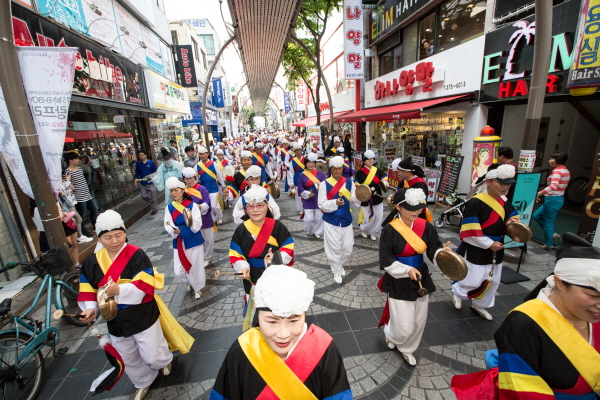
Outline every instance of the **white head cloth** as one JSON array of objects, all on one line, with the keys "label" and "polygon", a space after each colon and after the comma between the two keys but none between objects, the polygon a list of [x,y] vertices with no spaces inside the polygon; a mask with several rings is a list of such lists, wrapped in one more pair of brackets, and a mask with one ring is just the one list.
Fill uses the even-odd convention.
[{"label": "white head cloth", "polygon": [[268,195],[268,191],[264,188],[257,185],[253,185],[250,189],[247,190],[243,197],[246,204],[252,204],[255,202],[260,203],[266,201]]},{"label": "white head cloth", "polygon": [[170,190],[176,188],[180,188],[185,189],[185,184],[177,178],[175,177],[169,177],[165,182],[165,186],[167,190]]},{"label": "white head cloth", "polygon": [[[570,284],[592,287],[600,292],[600,259],[584,258],[561,258],[556,263],[554,274]],[[548,285],[553,289],[556,287],[553,275],[547,278]]]},{"label": "white head cloth", "polygon": [[186,167],[182,169],[182,176],[185,178],[189,178],[194,177],[198,174],[197,173],[196,169],[190,167]]},{"label": "white head cloth", "polygon": [[318,158],[317,155],[318,154],[313,153],[309,153],[307,157],[308,161],[315,162],[316,162]]},{"label": "white head cloth", "polygon": [[198,153],[200,154],[207,153],[208,151],[206,147],[202,146],[201,145],[198,149]]},{"label": "white head cloth", "polygon": [[98,215],[97,220],[95,226],[96,233],[109,232],[113,230],[120,229],[125,230],[125,224],[120,214],[113,210],[108,210]]},{"label": "white head cloth", "polygon": [[256,166],[257,165],[253,165],[247,169],[246,172],[246,178],[253,177],[261,177],[261,171],[260,167]]},{"label": "white head cloth", "polygon": [[288,318],[295,315],[300,315],[308,310],[313,299],[315,283],[311,280],[307,278],[307,274],[292,267],[281,265],[273,265],[267,268],[257,283],[254,290],[254,300],[256,308],[269,308],[274,316]]},{"label": "white head cloth", "polygon": [[240,154],[241,158],[246,158],[244,157],[251,158],[252,158],[252,154],[251,152],[247,150],[243,150]]},{"label": "white head cloth", "polygon": [[340,156],[333,156],[329,161],[329,166],[331,167],[338,168],[343,167],[344,163],[344,161],[342,157]]}]

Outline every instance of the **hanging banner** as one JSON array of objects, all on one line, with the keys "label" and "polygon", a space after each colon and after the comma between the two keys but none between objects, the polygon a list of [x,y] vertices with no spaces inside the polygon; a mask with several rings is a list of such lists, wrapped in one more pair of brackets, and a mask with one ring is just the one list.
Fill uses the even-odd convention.
[{"label": "hanging banner", "polygon": [[222,80],[220,79],[216,79],[212,81],[213,93],[213,105],[218,108],[222,108],[225,107],[224,99],[223,94]]},{"label": "hanging banner", "polygon": [[600,86],[600,76],[598,68],[600,65],[600,50],[598,50],[598,44],[600,40],[600,30],[598,27],[598,20],[600,17],[600,0],[583,0],[581,3],[577,32],[575,36],[575,44],[567,84],[567,89],[584,88],[592,88],[589,94],[596,92],[593,88]]},{"label": "hanging banner", "polygon": [[78,48],[62,47],[53,48],[45,47],[16,47],[25,90],[36,127],[42,154],[48,174],[48,178],[56,195],[60,190],[62,177],[61,160],[66,132],[67,119],[72,90],[76,60],[78,52]]},{"label": "hanging banner", "polygon": [[230,107],[232,106],[232,98],[230,82],[225,82],[224,85],[224,92],[225,104]]},{"label": "hanging banner", "polygon": [[180,78],[181,86],[188,88],[191,87],[195,88],[200,86],[197,81],[192,45],[175,45],[177,57],[176,66]]},{"label": "hanging banner", "polygon": [[25,167],[15,135],[7,108],[4,96],[0,86],[0,141],[2,145],[0,148],[0,153],[6,163],[10,169],[16,181],[24,193],[33,199],[33,195]]},{"label": "hanging banner", "polygon": [[290,102],[291,92],[286,92],[285,96],[284,97],[284,108],[285,114],[287,114],[291,112],[291,104]]},{"label": "hanging banner", "polygon": [[343,19],[344,49],[345,79],[360,79],[364,78],[364,65],[363,61],[364,57],[363,30],[363,13],[361,0],[344,0]]},{"label": "hanging banner", "polygon": [[303,81],[299,81],[296,90],[296,112],[305,111],[307,107],[306,98],[306,92],[305,88],[304,83]]}]

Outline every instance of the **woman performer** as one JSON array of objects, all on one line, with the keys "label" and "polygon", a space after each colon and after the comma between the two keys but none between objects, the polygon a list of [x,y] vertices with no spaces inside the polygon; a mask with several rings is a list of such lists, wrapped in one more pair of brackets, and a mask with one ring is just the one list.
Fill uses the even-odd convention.
[{"label": "woman performer", "polygon": [[353,399],[342,357],[331,336],[313,323],[309,328],[304,320],[313,298],[315,283],[307,278],[306,274],[293,268],[281,265],[272,265],[265,272],[256,285],[254,299],[257,309],[252,328],[240,336],[233,344],[228,352],[219,372],[213,389],[210,395],[211,400],[235,400],[265,398],[293,399],[329,399],[342,400]]},{"label": "woman performer", "polygon": [[270,251],[273,255],[272,262],[278,264],[293,265],[294,247],[294,241],[284,224],[275,220],[268,204],[268,193],[266,189],[254,185],[242,196],[244,209],[247,215],[244,223],[238,226],[230,242],[229,259],[236,272],[243,274],[239,277],[243,280],[245,294],[244,299],[245,305],[244,314],[245,318],[244,325],[244,331],[250,328],[254,311],[250,296],[252,287],[259,280],[265,269],[265,258]]},{"label": "woman performer", "polygon": [[387,182],[383,180],[384,176],[383,171],[374,166],[375,153],[371,150],[366,150],[363,156],[363,167],[356,172],[355,178],[355,182],[359,184],[364,184],[370,187],[372,195],[369,201],[361,203],[361,208],[358,222],[360,227],[362,237],[367,238],[370,234],[370,239],[374,241],[377,240],[376,234],[381,231],[381,223],[383,219],[383,201],[382,190],[380,184],[386,184]]},{"label": "woman performer", "polygon": [[[165,208],[164,225],[167,232],[173,239],[174,261],[174,271],[179,283],[188,283],[188,290],[193,289],[195,299],[199,299],[206,282],[204,267],[204,239],[200,231],[202,226],[201,210],[193,205],[195,204],[185,190],[185,184],[175,177],[170,177],[165,184],[166,188],[170,193],[174,201]],[[188,209],[192,216],[192,226],[187,226],[185,219],[184,209]]]},{"label": "woman performer", "polygon": [[185,190],[195,204],[196,203],[200,209],[202,216],[202,228],[200,231],[204,240],[204,262],[203,264],[205,268],[210,264],[214,250],[214,233],[217,229],[214,223],[211,211],[211,207],[210,198],[208,190],[197,182],[197,171],[195,168],[186,167],[182,171],[183,180],[186,186]]},{"label": "woman performer", "polygon": [[304,220],[304,231],[307,232],[309,237],[313,235],[319,240],[324,230],[322,213],[318,206],[318,185],[326,179],[323,173],[315,169],[317,158],[317,153],[310,153],[307,157],[306,164],[307,170],[302,173],[298,180],[298,191],[303,200],[303,206],[305,211]]},{"label": "woman performer", "polygon": [[[381,291],[389,294],[379,326],[383,325],[387,345],[392,349],[396,346],[406,362],[410,365],[416,365],[416,360],[413,354],[421,340],[427,317],[429,295],[436,290],[423,256],[424,252],[435,264],[435,256],[443,248],[435,228],[431,224],[418,217],[426,199],[424,192],[417,188],[403,188],[396,192],[393,197],[395,208],[384,221],[379,250],[380,269],[386,271],[377,285]],[[420,296],[418,292],[421,286],[427,290],[428,294]],[[450,250],[448,241],[443,250]]]},{"label": "woman performer", "polygon": [[[488,367],[498,367],[490,370],[479,372],[477,377],[472,374],[453,377],[452,388],[459,399],[475,399],[478,393],[496,392],[498,399],[520,399],[597,400],[600,393],[600,251],[588,242],[572,233],[564,233],[563,244],[557,248],[557,260],[554,273],[534,289],[524,300],[531,299],[510,312],[494,336],[499,356],[495,357],[496,350],[487,353]],[[498,379],[482,379],[486,374],[496,375]],[[496,383],[490,389],[484,382]]]},{"label": "woman performer", "polygon": [[[425,180],[425,174],[422,168],[418,165],[413,164],[409,158],[400,161],[397,167],[400,178],[404,180],[404,187],[411,188],[421,188],[426,195],[428,194],[428,186]],[[419,217],[425,219],[429,222],[432,222],[433,218],[426,205]]]}]

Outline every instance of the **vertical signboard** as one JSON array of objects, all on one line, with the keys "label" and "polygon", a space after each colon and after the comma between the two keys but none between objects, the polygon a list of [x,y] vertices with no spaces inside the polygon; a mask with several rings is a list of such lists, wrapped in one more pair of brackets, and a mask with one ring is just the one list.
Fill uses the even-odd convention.
[{"label": "vertical signboard", "polygon": [[225,104],[230,107],[232,106],[232,99],[230,82],[225,82],[224,84],[224,88]]},{"label": "vertical signboard", "polygon": [[[600,52],[599,48],[600,34],[599,24],[600,14],[600,0],[582,0],[575,43],[571,66],[569,72],[567,84],[568,89],[587,87],[596,87],[600,86],[600,74],[598,74],[598,67],[600,67]],[[592,89],[590,95],[596,91]]]},{"label": "vertical signboard", "polygon": [[287,113],[291,112],[291,107],[290,100],[291,92],[286,92],[284,98],[284,110],[285,114],[289,114]]},{"label": "vertical signboard", "polygon": [[343,19],[344,49],[345,79],[360,79],[364,78],[364,62],[363,25],[363,13],[361,0],[344,0]]},{"label": "vertical signboard", "polygon": [[222,108],[225,107],[224,99],[223,94],[222,80],[220,79],[216,79],[212,81],[213,93],[213,105],[218,108]]},{"label": "vertical signboard", "polygon": [[600,144],[599,142],[595,155],[589,182],[587,186],[579,180],[579,183],[575,182],[577,188],[581,188],[586,191],[586,197],[584,203],[584,210],[581,217],[578,229],[578,235],[592,242],[594,239],[600,215]]},{"label": "vertical signboard", "polygon": [[304,84],[301,80],[298,84],[296,91],[296,110],[297,112],[306,110],[306,101],[305,88]]},{"label": "vertical signboard", "polygon": [[176,65],[178,74],[179,74],[181,86],[186,87],[198,87],[192,45],[176,45],[177,59]]}]

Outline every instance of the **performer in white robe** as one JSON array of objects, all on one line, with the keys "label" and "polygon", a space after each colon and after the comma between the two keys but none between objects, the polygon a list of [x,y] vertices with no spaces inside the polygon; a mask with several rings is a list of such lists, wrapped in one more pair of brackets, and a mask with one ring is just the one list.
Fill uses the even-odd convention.
[{"label": "performer in white robe", "polygon": [[226,187],[220,170],[215,162],[209,159],[210,155],[205,147],[200,147],[198,151],[200,161],[196,166],[199,178],[199,182],[202,186],[206,187],[210,194],[213,218],[218,224],[222,224],[223,213],[221,203],[219,196],[222,196],[221,188]]},{"label": "performer in white robe", "polygon": [[[204,266],[204,240],[200,231],[202,226],[202,218],[200,210],[185,192],[185,184],[175,177],[167,179],[166,186],[174,200],[171,204],[166,206],[164,219],[165,231],[173,238],[174,260],[174,271],[179,283],[188,283],[188,289],[193,289],[195,299],[199,299],[206,282]],[[193,224],[189,227],[185,221],[185,209],[190,210]]]},{"label": "performer in white robe", "polygon": [[319,208],[323,211],[324,229],[324,249],[330,262],[335,283],[342,284],[342,278],[346,273],[342,265],[350,258],[354,243],[354,237],[352,225],[352,215],[350,211],[350,201],[356,206],[360,206],[360,202],[355,196],[355,187],[352,180],[342,177],[344,162],[341,157],[337,156],[331,158],[329,162],[331,177],[327,179],[319,186],[318,199]]},{"label": "performer in white robe", "polygon": [[382,170],[373,165],[375,156],[373,150],[366,150],[363,156],[363,167],[356,172],[355,177],[355,182],[359,184],[366,184],[371,190],[372,196],[368,201],[361,203],[361,211],[359,217],[359,223],[361,234],[364,238],[370,237],[373,241],[377,240],[376,234],[381,231],[381,223],[383,220],[383,195],[381,185],[385,185],[388,183],[383,180],[384,174]]},{"label": "performer in white robe", "polygon": [[[245,178],[246,182],[244,193],[241,193],[233,209],[232,215],[235,223],[237,226],[245,221],[241,218],[246,215],[243,204],[243,194],[254,185],[260,186],[262,172],[259,166],[253,165],[248,168],[245,172],[246,174]],[[280,212],[280,208],[275,201],[272,196],[268,195],[267,200],[272,210],[274,219],[279,220],[281,214]]]},{"label": "performer in white robe", "polygon": [[297,187],[299,177],[306,169],[304,162],[303,152],[300,144],[296,143],[292,143],[291,146],[294,152],[293,156],[289,158],[289,161],[287,165],[288,171],[288,183],[291,189],[290,192],[294,194],[295,199],[296,203],[296,209],[299,214],[302,214],[304,211],[301,197],[298,192]]},{"label": "performer in white robe", "polygon": [[307,232],[309,237],[313,236],[319,240],[323,234],[324,229],[323,214],[318,205],[318,188],[325,179],[325,175],[321,172],[315,169],[317,158],[317,153],[310,153],[306,158],[306,164],[307,170],[302,173],[298,180],[298,190],[303,200],[303,205],[305,213],[304,218],[304,231]]}]

